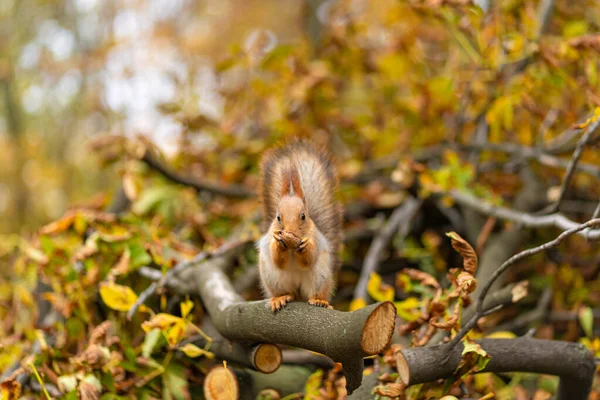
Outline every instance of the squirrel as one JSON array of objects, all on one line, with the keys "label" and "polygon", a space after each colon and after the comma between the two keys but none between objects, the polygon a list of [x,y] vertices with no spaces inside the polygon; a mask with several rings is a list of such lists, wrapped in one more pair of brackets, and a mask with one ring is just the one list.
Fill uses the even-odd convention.
[{"label": "squirrel", "polygon": [[259,272],[264,293],[270,298],[270,309],[275,312],[286,306],[288,302],[296,300],[305,301],[312,305],[330,308],[329,302],[335,288],[335,278],[341,262],[339,255],[341,243],[342,207],[336,199],[338,181],[336,170],[327,153],[314,147],[306,141],[295,141],[283,147],[268,151],[263,157],[261,163],[262,180],[261,186],[264,223],[269,226],[267,233],[259,239],[257,245],[259,253]]}]

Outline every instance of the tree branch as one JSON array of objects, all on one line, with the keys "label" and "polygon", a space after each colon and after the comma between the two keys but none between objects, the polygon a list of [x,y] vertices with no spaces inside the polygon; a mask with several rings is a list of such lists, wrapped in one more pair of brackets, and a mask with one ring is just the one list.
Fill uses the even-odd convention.
[{"label": "tree branch", "polygon": [[501,275],[511,266],[522,259],[560,245],[564,239],[572,235],[598,225],[600,225],[600,219],[594,219],[569,230],[563,232],[555,239],[540,246],[523,251],[510,258],[499,267],[485,284],[478,297],[475,315],[465,324],[449,343],[451,347],[457,344],[476,324],[478,319],[482,317],[485,311],[484,304],[487,293],[497,278]]},{"label": "tree branch", "polygon": [[[525,372],[547,374],[559,376],[558,400],[586,400],[591,390],[595,369],[594,357],[583,345],[569,342],[544,340],[525,338],[516,339],[484,339],[477,341],[492,358],[482,372],[504,373],[509,372]],[[405,384],[410,385],[452,378],[456,369],[462,358],[463,345],[455,346],[448,344],[405,349],[399,353],[401,367],[398,373]]]},{"label": "tree branch", "polygon": [[380,261],[381,254],[385,249],[392,237],[398,230],[401,224],[405,224],[402,227],[402,236],[406,236],[412,219],[420,207],[421,202],[409,195],[400,206],[395,209],[384,226],[372,242],[364,261],[359,280],[355,288],[354,295],[354,299],[363,299],[366,303],[369,299],[367,292],[367,284],[372,273],[376,271]]},{"label": "tree branch", "polygon": [[145,162],[148,166],[161,174],[166,178],[176,183],[191,187],[200,192],[207,192],[227,197],[238,198],[247,198],[255,195],[254,193],[243,186],[239,185],[221,186],[215,184],[200,182],[190,178],[182,176],[161,163],[149,150],[146,150],[140,161]]},{"label": "tree branch", "polygon": [[[571,220],[559,213],[547,215],[535,215],[518,211],[504,207],[496,206],[458,190],[452,190],[448,193],[457,203],[474,209],[484,214],[498,218],[522,224],[528,227],[546,227],[553,226],[565,230],[570,230],[575,229],[581,226],[576,222]],[[600,228],[587,231],[583,231],[577,230],[577,233],[590,239],[600,239]]]},{"label": "tree branch", "polygon": [[380,353],[388,344],[394,331],[396,312],[394,305],[389,302],[374,304],[353,312],[344,312],[316,307],[300,302],[293,302],[277,313],[272,313],[266,300],[261,301],[245,302],[233,288],[231,283],[221,268],[213,263],[207,262],[196,268],[189,268],[180,272],[179,279],[196,283],[196,292],[202,299],[214,325],[221,335],[231,340],[249,344],[260,343],[272,343],[283,344],[306,349],[326,355],[335,361],[342,363],[347,380],[347,388],[350,393],[361,384],[364,357]]},{"label": "tree branch", "polygon": [[[600,118],[597,118],[597,120],[590,124],[578,142],[575,150],[570,160],[564,177],[561,186],[558,198],[550,207],[547,212],[549,213],[553,213],[557,211],[565,194],[576,167],[585,147],[600,124]],[[546,2],[553,2],[550,0],[550,1],[546,0]]]},{"label": "tree branch", "polygon": [[153,282],[150,286],[141,293],[133,306],[129,310],[127,313],[127,319],[130,320],[137,311],[141,305],[159,289],[165,286],[174,276],[192,265],[196,265],[212,258],[222,256],[231,251],[253,242],[250,240],[242,240],[240,241],[233,241],[225,244],[212,252],[201,252],[193,258],[189,260],[181,262],[172,268],[163,276],[157,281]]}]

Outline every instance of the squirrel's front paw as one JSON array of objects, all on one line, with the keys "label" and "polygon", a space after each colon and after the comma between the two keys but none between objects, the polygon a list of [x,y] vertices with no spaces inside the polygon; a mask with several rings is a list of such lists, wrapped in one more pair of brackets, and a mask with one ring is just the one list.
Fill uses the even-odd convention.
[{"label": "squirrel's front paw", "polygon": [[330,303],[326,300],[314,298],[311,298],[308,302],[311,305],[332,309],[334,308],[329,304]]},{"label": "squirrel's front paw", "polygon": [[273,235],[274,240],[275,240],[278,247],[282,250],[287,250],[287,246],[281,234],[277,232],[276,231]]},{"label": "squirrel's front paw", "polygon": [[307,238],[303,238],[299,243],[296,249],[297,252],[299,253],[303,252],[306,248],[308,244],[309,239]]},{"label": "squirrel's front paw", "polygon": [[284,295],[282,296],[274,297],[269,300],[271,310],[274,312],[278,311],[287,305],[287,303],[294,300],[294,297],[291,295]]}]

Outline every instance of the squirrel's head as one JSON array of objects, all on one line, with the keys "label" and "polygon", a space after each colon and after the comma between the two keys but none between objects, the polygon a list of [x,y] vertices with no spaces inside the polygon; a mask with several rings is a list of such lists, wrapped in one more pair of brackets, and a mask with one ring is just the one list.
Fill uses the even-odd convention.
[{"label": "squirrel's head", "polygon": [[309,218],[304,199],[304,193],[302,189],[298,172],[296,168],[290,167],[282,172],[283,179],[279,203],[275,220],[278,230],[283,230],[295,233],[302,233],[308,228],[310,219]]}]

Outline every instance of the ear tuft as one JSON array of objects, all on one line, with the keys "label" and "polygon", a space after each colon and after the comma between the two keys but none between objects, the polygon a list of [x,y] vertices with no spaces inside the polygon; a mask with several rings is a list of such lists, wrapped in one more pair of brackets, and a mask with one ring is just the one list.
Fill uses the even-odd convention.
[{"label": "ear tuft", "polygon": [[304,199],[304,195],[300,180],[300,177],[297,168],[293,167],[292,167],[290,172],[291,172],[290,180],[291,182],[293,194],[294,195],[302,199]]}]

